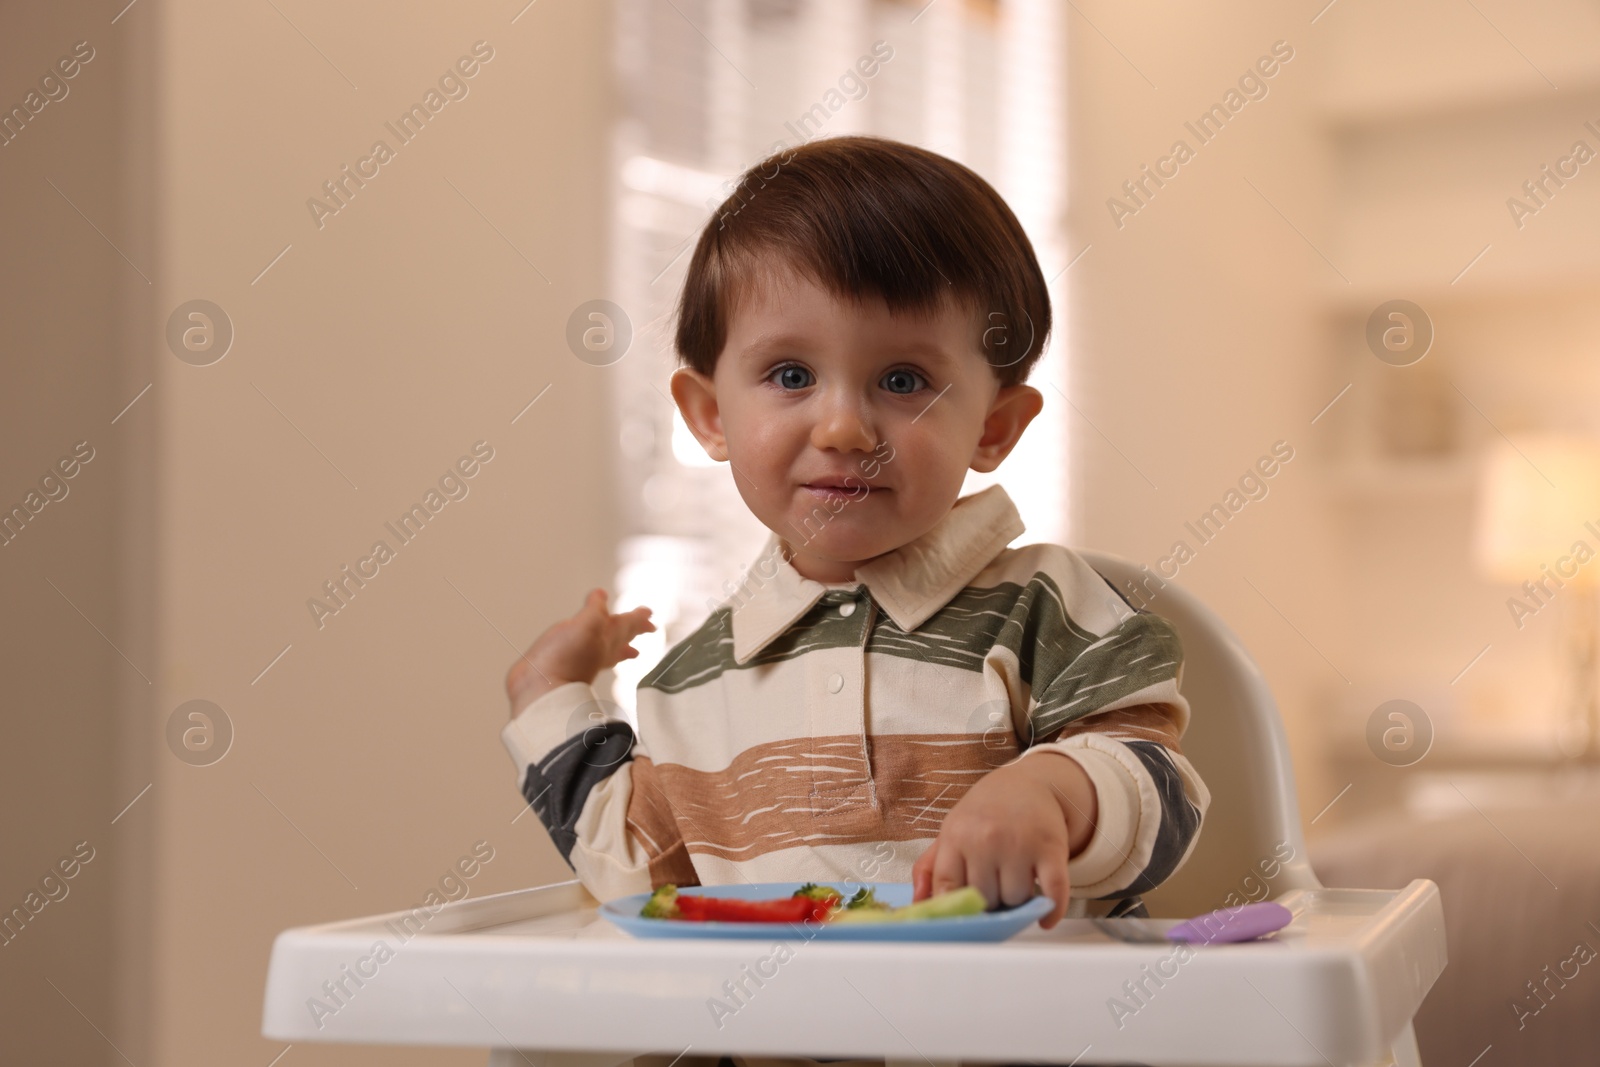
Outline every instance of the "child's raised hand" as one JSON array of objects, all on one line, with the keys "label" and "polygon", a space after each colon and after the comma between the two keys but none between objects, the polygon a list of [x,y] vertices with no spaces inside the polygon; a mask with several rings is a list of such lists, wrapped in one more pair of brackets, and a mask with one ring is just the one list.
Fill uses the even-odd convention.
[{"label": "child's raised hand", "polygon": [[1039,923],[1046,930],[1059,923],[1068,903],[1071,884],[1067,864],[1074,848],[1081,849],[1093,832],[1097,798],[1092,781],[1072,757],[1044,753],[1000,767],[983,776],[949,811],[933,844],[914,862],[912,876],[914,901],[971,884],[983,893],[990,907],[1021,904],[1035,895],[1035,883],[1056,905]]},{"label": "child's raised hand", "polygon": [[561,685],[576,681],[591,683],[601,671],[640,653],[629,644],[637,635],[657,628],[649,619],[651,608],[641,606],[624,613],[612,614],[607,609],[607,593],[596,587],[590,591],[578,613],[553,625],[532,643],[527,652],[512,665],[505,680],[513,716],[545,693]]}]

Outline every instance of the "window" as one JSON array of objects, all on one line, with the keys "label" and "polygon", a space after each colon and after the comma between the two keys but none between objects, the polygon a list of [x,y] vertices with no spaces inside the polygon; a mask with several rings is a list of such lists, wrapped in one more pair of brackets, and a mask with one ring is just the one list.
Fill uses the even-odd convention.
[{"label": "window", "polygon": [[[1045,408],[998,472],[968,475],[964,495],[1002,481],[1029,526],[1023,541],[1067,541],[1066,378],[1064,276],[1070,261],[1063,233],[1065,200],[1063,30],[1054,0],[937,0],[930,4],[864,0],[616,0],[616,59],[621,105],[615,137],[611,276],[614,297],[634,319],[635,341],[612,378],[620,432],[625,530],[614,611],[648,603],[658,630],[635,641],[641,655],[617,665],[612,699],[632,714],[635,685],[671,645],[693,630],[730,591],[769,533],[744,507],[725,464],[710,462],[679,417],[666,386],[675,364],[670,318],[691,250],[706,220],[742,170],[769,154],[775,141],[869,132],[921,145],[963,162],[994,184],[1022,220],[1052,288],[1056,338],[1028,379],[1045,396]],[[881,39],[894,51],[875,76],[834,110],[814,106]]]}]

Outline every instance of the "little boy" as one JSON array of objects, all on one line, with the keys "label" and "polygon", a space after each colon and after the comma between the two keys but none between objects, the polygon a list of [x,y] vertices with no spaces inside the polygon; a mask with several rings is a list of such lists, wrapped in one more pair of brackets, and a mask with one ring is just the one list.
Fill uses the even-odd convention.
[{"label": "little boy", "polygon": [[1192,851],[1210,794],[1177,745],[1188,721],[1177,632],[1161,617],[1133,608],[1072,549],[1047,543],[1008,548],[1024,526],[1000,485],[958,498],[966,470],[996,470],[1042,406],[1041,392],[1023,383],[1051,328],[1047,287],[1025,233],[996,191],[970,169],[931,152],[875,137],[817,139],[752,167],[700,236],[679,302],[672,395],[687,425],[712,458],[728,462],[741,497],[772,534],[729,598],[638,683],[637,734],[625,721],[593,721],[596,674],[637,653],[628,642],[653,627],[646,607],[610,614],[603,589],[537,639],[507,675],[513,718],[502,734],[527,799],[580,879],[601,900],[661,886],[807,880],[913,882],[917,899],[970,883],[994,906],[1051,896],[1046,929],[1065,917],[1144,913],[1139,897],[1173,874]]}]

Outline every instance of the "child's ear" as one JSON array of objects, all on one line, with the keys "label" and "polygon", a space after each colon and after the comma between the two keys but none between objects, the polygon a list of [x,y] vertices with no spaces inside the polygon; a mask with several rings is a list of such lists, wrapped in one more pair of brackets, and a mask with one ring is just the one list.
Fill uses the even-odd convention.
[{"label": "child's ear", "polygon": [[713,460],[725,462],[728,458],[714,383],[711,378],[692,368],[680,367],[673,372],[670,381],[670,390],[685,423]]},{"label": "child's ear", "polygon": [[1043,401],[1041,393],[1031,386],[1020,384],[999,389],[991,405],[985,420],[983,434],[975,449],[969,467],[981,473],[988,473],[996,469],[1018,442],[1027,426],[1042,409]]}]

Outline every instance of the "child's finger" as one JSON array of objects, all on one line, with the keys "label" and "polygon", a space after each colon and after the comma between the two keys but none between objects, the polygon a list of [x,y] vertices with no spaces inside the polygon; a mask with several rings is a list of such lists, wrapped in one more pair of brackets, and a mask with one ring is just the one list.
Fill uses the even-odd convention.
[{"label": "child's finger", "polygon": [[606,607],[606,595],[604,590],[599,588],[593,588],[586,595],[583,603],[575,618],[591,626],[595,620],[603,620],[607,618],[608,614]]},{"label": "child's finger", "polygon": [[1001,903],[1000,886],[1000,871],[992,859],[980,857],[976,855],[966,855],[963,860],[965,872],[965,884],[975,887],[983,894],[989,908],[995,908]]},{"label": "child's finger", "polygon": [[1066,860],[1058,854],[1050,857],[1041,863],[1038,868],[1038,880],[1041,891],[1055,902],[1055,907],[1039,921],[1044,929],[1049,929],[1056,925],[1063,916],[1069,899],[1071,883]]},{"label": "child's finger", "polygon": [[946,845],[940,848],[933,865],[930,889],[931,894],[935,895],[962,887],[967,884],[968,873],[965,861],[960,849]]},{"label": "child's finger", "polygon": [[619,617],[625,620],[630,631],[635,634],[655,631],[658,627],[649,619],[652,609],[645,606],[640,606]]},{"label": "child's finger", "polygon": [[[631,647],[630,642],[644,633],[656,631],[656,627],[636,614],[630,613],[622,615],[614,616],[607,622],[606,639],[610,646],[618,650]],[[636,649],[630,654],[637,654]]]},{"label": "child's finger", "polygon": [[1034,896],[1034,864],[1029,856],[1019,853],[1006,857],[1002,862],[998,873],[999,902],[1007,906],[1014,906],[1023,903]]},{"label": "child's finger", "polygon": [[936,838],[932,844],[922,853],[914,863],[912,870],[913,902],[919,901],[931,895],[932,872],[940,841]]}]

